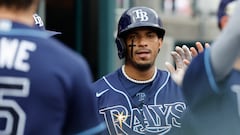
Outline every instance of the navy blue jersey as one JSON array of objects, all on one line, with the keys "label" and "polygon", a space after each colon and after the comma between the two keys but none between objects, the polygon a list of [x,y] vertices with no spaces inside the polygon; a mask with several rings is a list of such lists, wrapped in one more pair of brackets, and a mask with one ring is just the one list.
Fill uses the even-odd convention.
[{"label": "navy blue jersey", "polygon": [[108,130],[105,134],[111,133],[111,135],[124,134],[124,135],[145,134],[156,134],[161,135],[166,134],[170,134],[172,128],[178,128],[181,126],[180,119],[181,116],[186,107],[183,96],[181,90],[171,78],[169,73],[161,70],[157,70],[157,74],[155,78],[152,82],[144,84],[135,83],[127,79],[120,68],[116,71],[98,80],[94,84],[96,91],[96,96],[98,100],[98,104],[99,112],[100,117],[105,120]]},{"label": "navy blue jersey", "polygon": [[96,132],[101,129],[95,128],[101,125],[97,118],[96,101],[95,96],[92,90],[92,78],[86,62],[83,58],[66,47],[66,46],[55,40],[50,38],[48,32],[40,31],[22,24],[5,20],[0,20],[0,134],[9,135],[58,135],[76,133],[80,132],[85,133]]},{"label": "navy blue jersey", "polygon": [[230,74],[226,78],[226,79],[218,83],[214,78],[210,62],[209,49],[208,49],[203,53],[201,54],[193,60],[186,73],[183,83],[183,89],[186,100],[189,106],[189,109],[184,116],[183,121],[182,135],[240,135],[240,113],[239,109],[240,99],[240,71],[232,70]]}]

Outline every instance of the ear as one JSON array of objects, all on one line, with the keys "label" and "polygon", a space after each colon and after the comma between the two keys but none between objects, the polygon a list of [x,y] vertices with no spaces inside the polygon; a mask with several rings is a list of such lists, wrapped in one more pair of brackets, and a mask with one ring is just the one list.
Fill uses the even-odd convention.
[{"label": "ear", "polygon": [[159,50],[161,48],[163,43],[163,39],[161,38],[158,39],[159,45]]},{"label": "ear", "polygon": [[222,16],[220,20],[220,25],[221,29],[223,29],[227,23],[229,18],[229,16],[225,15],[226,16]]}]

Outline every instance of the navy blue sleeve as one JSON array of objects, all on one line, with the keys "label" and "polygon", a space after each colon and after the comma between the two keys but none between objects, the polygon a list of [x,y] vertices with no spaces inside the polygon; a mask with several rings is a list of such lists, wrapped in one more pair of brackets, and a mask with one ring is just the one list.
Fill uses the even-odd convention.
[{"label": "navy blue sleeve", "polygon": [[196,106],[196,104],[212,95],[212,94],[216,94],[218,92],[218,88],[215,80],[213,76],[212,70],[209,59],[209,49],[205,49],[204,53],[199,54],[196,58],[195,57],[188,68],[184,77],[183,84],[182,86],[184,95],[187,102],[190,108]]},{"label": "navy blue sleeve", "polygon": [[99,132],[103,130],[104,126],[100,121],[98,117],[98,112],[96,104],[97,103],[95,95],[93,91],[92,82],[92,77],[87,64],[85,60],[81,59],[78,64],[83,66],[80,67],[79,65],[78,70],[80,72],[76,72],[73,79],[73,85],[72,92],[68,98],[69,101],[70,99],[70,104],[68,110],[68,127],[67,131],[72,131],[70,132],[77,133],[73,131],[79,131],[79,127],[81,127],[80,131],[83,131],[80,133],[85,134],[94,134]]}]

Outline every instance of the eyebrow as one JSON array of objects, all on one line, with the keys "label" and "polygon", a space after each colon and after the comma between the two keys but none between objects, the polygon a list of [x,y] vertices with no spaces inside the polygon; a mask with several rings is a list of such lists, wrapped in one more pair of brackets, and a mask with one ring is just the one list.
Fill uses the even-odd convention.
[{"label": "eyebrow", "polygon": [[[136,31],[129,32],[129,34],[127,35],[138,34],[139,33],[138,30],[134,30]],[[148,34],[151,33],[156,33],[157,35],[157,32],[153,30],[146,30],[147,35]],[[140,30],[139,29],[139,31],[140,31]]]}]

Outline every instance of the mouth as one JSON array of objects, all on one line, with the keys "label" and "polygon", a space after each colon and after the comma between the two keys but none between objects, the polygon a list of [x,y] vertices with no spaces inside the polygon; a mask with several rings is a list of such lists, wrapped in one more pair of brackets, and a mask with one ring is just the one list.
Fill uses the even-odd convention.
[{"label": "mouth", "polygon": [[147,49],[143,50],[140,50],[136,51],[136,55],[141,58],[151,57],[150,56],[151,51],[149,50],[145,50]]}]

